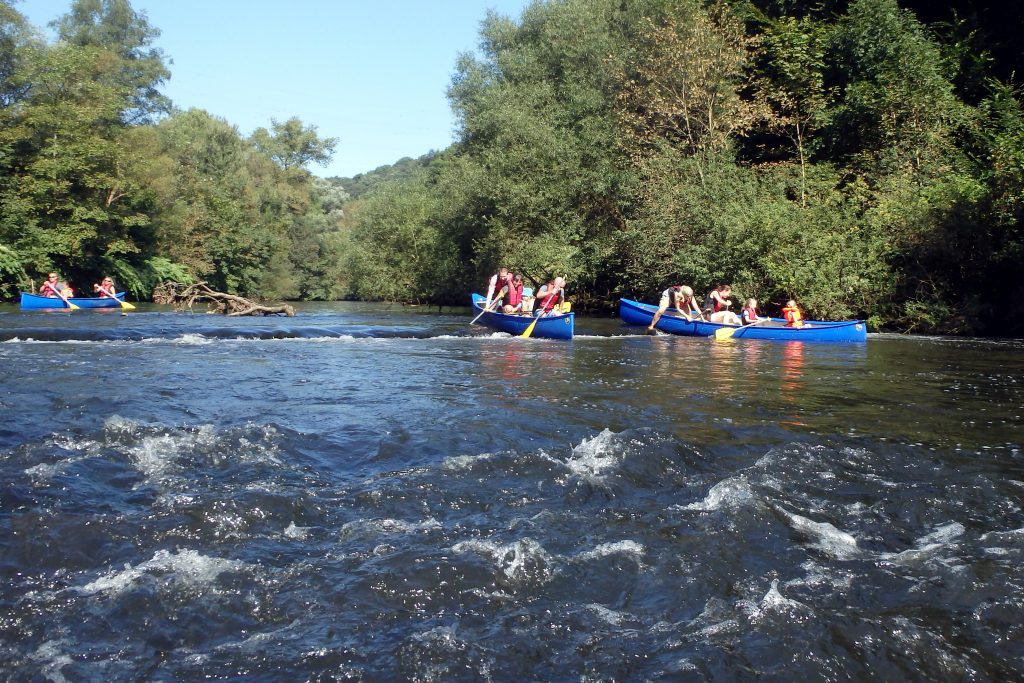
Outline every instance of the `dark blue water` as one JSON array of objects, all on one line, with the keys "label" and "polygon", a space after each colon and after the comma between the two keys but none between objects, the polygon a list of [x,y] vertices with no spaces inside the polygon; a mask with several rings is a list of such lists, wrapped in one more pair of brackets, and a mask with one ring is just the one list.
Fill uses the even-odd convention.
[{"label": "dark blue water", "polygon": [[0,313],[0,633],[0,679],[15,681],[208,680],[337,681],[1021,680],[1024,673],[1024,342],[871,336],[867,345],[840,346],[642,336],[610,320],[578,319],[574,342],[516,339],[468,326],[469,313],[382,306],[310,305],[293,318],[239,319],[161,312]]}]

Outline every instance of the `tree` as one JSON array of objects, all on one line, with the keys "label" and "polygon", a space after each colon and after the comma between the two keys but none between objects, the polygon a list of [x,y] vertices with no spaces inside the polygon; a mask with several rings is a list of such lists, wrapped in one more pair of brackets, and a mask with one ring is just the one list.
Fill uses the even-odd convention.
[{"label": "tree", "polygon": [[[755,103],[741,96],[750,41],[746,38],[742,24],[720,3],[709,15],[698,2],[683,4],[679,11],[659,22],[647,17],[640,24],[634,60],[620,73],[618,110],[628,154],[639,164],[667,147],[701,160],[710,160],[729,149],[734,136],[748,129],[762,115]],[[696,171],[703,181],[704,164],[697,164]]]},{"label": "tree", "polygon": [[809,148],[819,120],[829,99],[824,84],[826,29],[821,23],[808,19],[797,20],[791,17],[782,17],[771,22],[766,28],[757,60],[761,77],[757,82],[758,96],[764,99],[774,115],[766,120],[769,131],[779,130],[790,140],[796,152],[800,175],[800,206],[806,206]]},{"label": "tree", "polygon": [[293,117],[282,123],[272,118],[271,132],[262,127],[255,130],[252,136],[253,145],[285,170],[302,168],[311,163],[325,165],[330,162],[337,142],[336,138],[318,138],[316,126],[304,126],[298,117]]},{"label": "tree", "polygon": [[170,100],[159,92],[159,88],[170,76],[162,50],[151,45],[161,32],[150,26],[144,13],[134,12],[128,0],[75,0],[67,14],[51,23],[62,41],[82,47],[96,47],[111,51],[118,59],[108,62],[106,70],[96,76],[112,86],[129,89],[131,103],[122,113],[123,123],[148,123],[170,111]]}]

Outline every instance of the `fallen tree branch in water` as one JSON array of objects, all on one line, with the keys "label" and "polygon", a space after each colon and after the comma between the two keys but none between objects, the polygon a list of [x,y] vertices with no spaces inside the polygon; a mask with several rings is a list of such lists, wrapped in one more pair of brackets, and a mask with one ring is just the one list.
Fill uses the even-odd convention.
[{"label": "fallen tree branch in water", "polygon": [[266,306],[242,297],[213,290],[204,282],[189,284],[168,281],[156,287],[153,293],[153,301],[158,304],[171,305],[177,310],[191,309],[196,303],[203,302],[209,304],[208,312],[223,314],[227,316],[266,315],[284,314],[290,317],[295,315],[294,309],[289,305]]}]

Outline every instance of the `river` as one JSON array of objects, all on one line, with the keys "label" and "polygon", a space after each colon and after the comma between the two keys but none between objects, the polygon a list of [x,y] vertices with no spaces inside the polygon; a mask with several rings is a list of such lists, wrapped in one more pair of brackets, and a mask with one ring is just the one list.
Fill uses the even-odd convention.
[{"label": "river", "polygon": [[1024,342],[870,335],[866,346],[646,337],[611,320],[579,318],[573,342],[512,338],[469,324],[470,312],[360,304],[305,304],[295,318],[235,319],[142,306],[135,312],[24,313],[0,306],[0,539],[0,672],[9,681],[664,681],[1021,680],[1024,674]]}]

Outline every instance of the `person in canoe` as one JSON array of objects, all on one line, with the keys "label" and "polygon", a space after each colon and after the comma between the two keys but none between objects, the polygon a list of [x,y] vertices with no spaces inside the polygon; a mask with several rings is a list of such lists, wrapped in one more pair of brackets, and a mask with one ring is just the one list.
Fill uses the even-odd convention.
[{"label": "person in canoe", "polygon": [[39,293],[44,296],[55,298],[67,299],[74,296],[73,289],[65,283],[59,281],[59,275],[54,272],[50,272],[45,282],[40,286]]},{"label": "person in canoe", "polygon": [[535,316],[543,316],[555,313],[560,312],[561,306],[565,299],[565,294],[564,289],[565,281],[563,277],[556,277],[554,280],[542,286],[535,295],[534,308],[533,312]]},{"label": "person in canoe", "polygon": [[737,325],[741,325],[739,317],[728,309],[732,306],[732,302],[729,297],[732,291],[730,285],[720,285],[710,292],[704,302],[704,314],[709,322]]},{"label": "person in canoe", "polygon": [[683,317],[690,321],[695,319],[704,320],[703,315],[700,308],[695,300],[692,288],[684,285],[673,285],[662,292],[658,310],[654,315],[648,328],[648,332],[653,332],[659,319],[670,307],[674,308],[678,315]]},{"label": "person in canoe", "polygon": [[786,321],[786,327],[800,328],[804,327],[802,314],[794,299],[789,299],[781,311]]},{"label": "person in canoe", "polygon": [[486,307],[490,309],[495,300],[495,294],[500,299],[503,295],[502,290],[508,291],[512,283],[513,276],[507,267],[502,266],[499,271],[490,277],[488,287],[486,299]]},{"label": "person in canoe", "polygon": [[757,312],[758,301],[754,298],[748,298],[743,309],[742,309],[740,318],[743,325],[748,325],[753,324],[759,321],[768,320],[769,318],[760,317]]},{"label": "person in canoe", "polygon": [[99,298],[116,298],[116,290],[113,281],[111,277],[104,277],[101,283],[93,285],[93,289]]},{"label": "person in canoe", "polygon": [[504,298],[503,312],[512,315],[517,315],[523,312],[523,299],[524,287],[521,275],[514,275]]},{"label": "person in canoe", "polygon": [[520,312],[524,315],[532,315],[535,301],[534,292],[532,288],[528,287],[524,287]]}]

